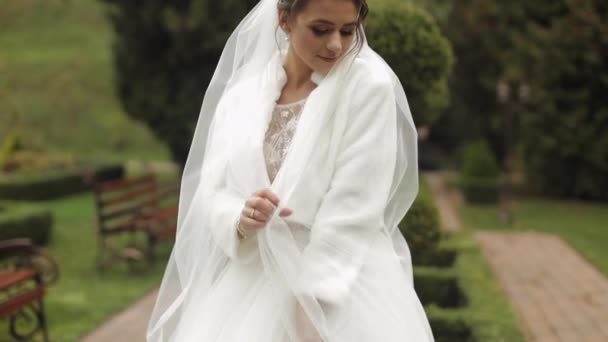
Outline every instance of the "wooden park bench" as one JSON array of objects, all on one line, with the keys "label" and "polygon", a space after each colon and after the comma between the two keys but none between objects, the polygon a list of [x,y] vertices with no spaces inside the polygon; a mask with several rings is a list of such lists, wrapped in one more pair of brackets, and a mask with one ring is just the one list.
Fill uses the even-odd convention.
[{"label": "wooden park bench", "polygon": [[58,277],[58,268],[56,262],[40,248],[36,246],[28,239],[13,239],[0,241],[0,319],[9,320],[9,333],[15,340],[29,340],[38,332],[42,333],[44,341],[49,341],[43,302],[47,286],[55,282]]},{"label": "wooden park bench", "polygon": [[[165,185],[159,183],[154,175],[148,174],[142,176],[93,184],[97,210],[97,229],[99,245],[98,262],[98,267],[102,268],[108,260],[118,258],[130,262],[138,261],[146,255],[149,260],[153,259],[155,246],[159,241],[174,239],[176,231],[176,222],[178,210],[177,203],[179,188],[177,184]],[[146,247],[137,242],[138,236],[143,233],[147,239]]]}]

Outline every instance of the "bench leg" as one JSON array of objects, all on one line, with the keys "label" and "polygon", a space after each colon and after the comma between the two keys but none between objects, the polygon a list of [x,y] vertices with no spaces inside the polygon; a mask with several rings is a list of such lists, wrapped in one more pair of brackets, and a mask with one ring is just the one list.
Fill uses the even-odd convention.
[{"label": "bench leg", "polygon": [[96,261],[97,271],[103,271],[105,268],[105,258],[106,250],[108,247],[107,248],[105,238],[102,234],[98,234],[98,246],[97,250]]},{"label": "bench leg", "polygon": [[155,246],[158,240],[153,234],[149,234],[148,237],[148,248],[147,255],[149,263],[154,261],[154,252]]},{"label": "bench leg", "polygon": [[[43,342],[49,342],[49,339],[47,325],[43,302],[43,298],[39,298],[36,302],[31,303],[9,317],[9,333],[16,341],[24,341],[31,340],[38,332],[42,332]],[[37,324],[30,329],[24,330],[18,327],[20,319]]]},{"label": "bench leg", "polygon": [[43,335],[43,341],[45,342],[49,342],[48,330],[44,308],[43,302],[42,298],[39,302],[39,309],[37,313],[41,331]]}]

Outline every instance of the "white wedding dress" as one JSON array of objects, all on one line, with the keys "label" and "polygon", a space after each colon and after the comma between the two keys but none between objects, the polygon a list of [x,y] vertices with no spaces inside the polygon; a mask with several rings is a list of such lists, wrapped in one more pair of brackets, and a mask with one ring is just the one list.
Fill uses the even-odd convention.
[{"label": "white wedding dress", "polygon": [[[193,284],[193,292],[182,308],[181,317],[172,341],[185,342],[292,342],[282,325],[284,303],[280,303],[282,297],[276,296],[270,278],[266,275],[260,258],[255,256],[257,246],[256,235],[239,242],[238,253],[255,255],[244,262],[240,259],[230,259],[210,291],[196,291],[196,278]],[[334,331],[339,330],[339,340],[329,342],[427,342],[433,339],[423,308],[412,286],[412,280],[405,274],[389,238],[383,232],[378,232],[367,254],[359,277],[363,280],[354,283],[350,297],[357,300],[347,300],[338,307],[328,304],[324,309]],[[285,157],[306,99],[294,103],[275,106],[264,139],[263,151],[269,179],[273,181]],[[299,247],[303,250],[309,239],[310,229],[286,218],[286,220]],[[235,229],[232,225],[224,229]],[[201,273],[199,277],[207,276]]]}]

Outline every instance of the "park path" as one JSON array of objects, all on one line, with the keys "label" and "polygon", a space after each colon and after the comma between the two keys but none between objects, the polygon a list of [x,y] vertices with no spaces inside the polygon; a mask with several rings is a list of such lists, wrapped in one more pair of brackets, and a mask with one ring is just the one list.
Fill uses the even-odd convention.
[{"label": "park path", "polygon": [[462,223],[457,211],[459,199],[458,193],[448,189],[444,178],[439,172],[430,172],[424,174],[426,180],[434,199],[440,215],[441,227],[445,230],[451,232],[457,232],[462,230]]},{"label": "park path", "polygon": [[126,309],[105,322],[88,335],[81,339],[81,342],[146,342],[145,334],[147,324],[155,302],[158,290],[149,293]]},{"label": "park path", "polygon": [[[608,279],[557,235],[544,233],[528,232],[513,232],[479,231],[474,234],[481,246],[483,255],[496,275],[515,312],[520,325],[528,340],[534,342],[608,342]],[[444,183],[440,174],[425,175],[431,187],[443,222],[460,222],[452,216],[458,215],[453,202],[441,188]]]},{"label": "park path", "polygon": [[584,259],[559,237],[551,234],[528,232],[477,232],[476,237],[481,244],[483,253],[497,276],[503,289],[509,297],[524,331],[530,341],[541,342],[608,342],[608,279]]}]

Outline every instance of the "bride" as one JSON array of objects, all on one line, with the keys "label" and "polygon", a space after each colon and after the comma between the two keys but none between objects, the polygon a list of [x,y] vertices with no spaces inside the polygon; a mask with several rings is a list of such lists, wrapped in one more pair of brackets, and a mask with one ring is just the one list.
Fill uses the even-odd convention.
[{"label": "bride", "polygon": [[230,36],[205,96],[182,180],[177,237],[148,328],[147,341],[250,342],[406,342],[434,341],[427,317],[413,287],[412,266],[408,245],[396,227],[411,205],[418,191],[416,133],[402,85],[387,64],[367,45],[362,25],[369,10],[365,0],[261,0]]}]

